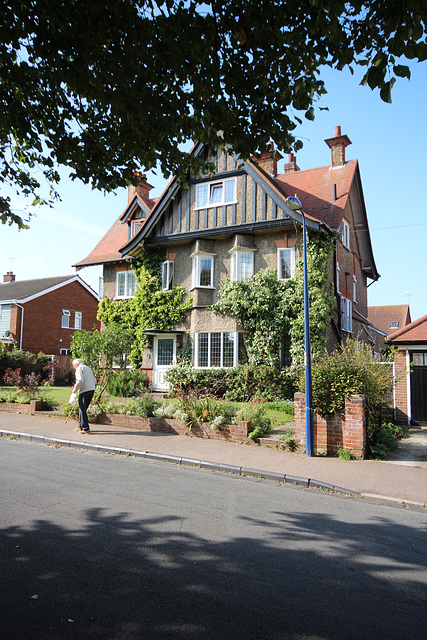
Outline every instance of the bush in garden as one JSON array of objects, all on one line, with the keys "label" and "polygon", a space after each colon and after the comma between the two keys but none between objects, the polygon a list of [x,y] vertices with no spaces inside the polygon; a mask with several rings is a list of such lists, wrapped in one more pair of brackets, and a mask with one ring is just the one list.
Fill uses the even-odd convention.
[{"label": "bush in garden", "polygon": [[127,369],[120,372],[113,372],[107,383],[106,392],[116,397],[133,397],[139,395],[147,390],[149,382],[148,377],[144,372],[138,369]]},{"label": "bush in garden", "polygon": [[240,365],[234,368],[197,369],[186,363],[181,363],[167,371],[166,378],[176,395],[181,396],[189,395],[196,396],[208,395],[226,399],[232,401],[248,401],[255,396],[270,400],[292,398],[295,390],[295,377],[289,370],[280,370],[270,366]]},{"label": "bush in garden", "polygon": [[[366,399],[367,433],[369,444],[375,441],[375,433],[383,421],[383,416],[387,414],[388,408],[391,400],[394,381],[388,365],[386,361],[373,361],[371,351],[367,345],[360,347],[356,341],[348,340],[345,344],[330,354],[325,353],[323,357],[315,359],[312,364],[312,380],[313,410],[325,416],[344,409],[346,397],[355,394],[363,394]],[[299,381],[300,390],[304,392],[304,379],[303,374]]]}]

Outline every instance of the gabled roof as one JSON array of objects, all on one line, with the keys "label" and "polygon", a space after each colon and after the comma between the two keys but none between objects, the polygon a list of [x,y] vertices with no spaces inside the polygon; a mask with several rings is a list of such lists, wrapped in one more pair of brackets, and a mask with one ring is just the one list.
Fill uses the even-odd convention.
[{"label": "gabled roof", "polygon": [[392,344],[427,344],[427,315],[426,315],[409,324],[395,332],[388,335],[386,340]]},{"label": "gabled roof", "polygon": [[69,284],[72,282],[77,282],[83,286],[97,299],[97,295],[90,286],[79,277],[75,275],[60,276],[38,279],[17,281],[0,284],[0,301],[4,303],[7,302],[13,302],[24,303],[42,295],[49,293],[54,290]]},{"label": "gabled roof", "polygon": [[127,242],[128,230],[127,225],[123,224],[120,216],[94,248],[87,257],[72,266],[78,270],[90,266],[98,265],[111,262],[124,260],[119,252],[119,248]]},{"label": "gabled roof", "polygon": [[[409,305],[392,305],[388,306],[368,306],[368,318],[371,324],[376,328],[380,330],[387,335],[401,329],[410,323],[411,323],[411,319]],[[391,323],[397,323],[397,325],[391,326]]]}]

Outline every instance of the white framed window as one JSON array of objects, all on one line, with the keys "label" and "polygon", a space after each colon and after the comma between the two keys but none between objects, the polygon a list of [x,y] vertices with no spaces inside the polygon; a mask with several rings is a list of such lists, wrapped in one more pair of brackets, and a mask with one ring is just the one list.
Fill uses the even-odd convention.
[{"label": "white framed window", "polygon": [[137,220],[132,220],[130,224],[131,230],[131,237],[132,237],[142,228],[143,224],[141,220],[139,219]]},{"label": "white framed window", "polygon": [[167,260],[162,263],[162,290],[170,290],[173,288],[174,272],[174,262]]},{"label": "white framed window", "polygon": [[200,209],[220,206],[237,202],[236,201],[236,178],[231,178],[220,181],[208,182],[196,185],[196,209]]},{"label": "white framed window", "polygon": [[356,274],[353,274],[353,302],[356,303],[357,301],[357,279]]},{"label": "white framed window", "polygon": [[342,295],[341,300],[341,329],[346,332],[352,333],[352,301]]},{"label": "white framed window", "polygon": [[213,288],[214,256],[207,254],[199,254],[192,257],[192,288]]},{"label": "white framed window", "polygon": [[337,274],[336,278],[337,284],[337,293],[340,293],[340,265],[338,260],[337,259],[336,266],[336,274]]},{"label": "white framed window", "polygon": [[225,368],[237,366],[238,360],[238,336],[237,332],[197,332],[195,335],[194,363],[195,368],[211,368],[216,367]]},{"label": "white framed window", "polygon": [[347,248],[348,249],[350,249],[350,227],[349,223],[345,220],[343,218],[342,222],[341,237],[343,246]]},{"label": "white framed window", "polygon": [[102,300],[103,298],[104,280],[105,279],[101,276],[100,275],[98,282],[98,296],[99,300]]},{"label": "white framed window", "polygon": [[277,252],[277,257],[278,263],[277,270],[279,279],[289,279],[293,277],[295,273],[295,247],[290,248],[279,248]]},{"label": "white framed window", "polygon": [[136,284],[136,277],[135,273],[132,270],[117,272],[116,277],[116,298],[129,298],[135,296]]},{"label": "white framed window", "polygon": [[230,277],[232,281],[242,281],[253,276],[254,274],[254,251],[250,251],[234,250],[231,255],[231,270]]},{"label": "white framed window", "polygon": [[71,349],[64,348],[60,348],[60,355],[71,355]]},{"label": "white framed window", "polygon": [[76,329],[81,329],[82,327],[82,312],[77,312],[77,311],[75,312],[74,327]]},{"label": "white framed window", "polygon": [[70,319],[71,313],[69,310],[63,309],[62,311],[61,328],[69,328],[70,324]]}]

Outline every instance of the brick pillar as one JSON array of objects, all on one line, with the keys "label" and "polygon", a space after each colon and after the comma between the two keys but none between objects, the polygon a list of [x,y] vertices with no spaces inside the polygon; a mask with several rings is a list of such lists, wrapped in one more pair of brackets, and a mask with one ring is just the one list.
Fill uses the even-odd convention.
[{"label": "brick pillar", "polygon": [[349,449],[356,458],[365,458],[366,452],[366,420],[365,405],[366,403],[364,395],[353,395],[345,399],[345,414],[342,426],[342,444],[343,448]]}]

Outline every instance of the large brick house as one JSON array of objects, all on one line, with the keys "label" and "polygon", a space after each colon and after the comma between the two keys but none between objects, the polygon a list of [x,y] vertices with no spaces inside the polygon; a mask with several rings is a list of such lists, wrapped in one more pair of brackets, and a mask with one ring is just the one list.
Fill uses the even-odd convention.
[{"label": "large brick house", "polygon": [[14,344],[19,348],[32,353],[42,352],[49,355],[69,355],[71,339],[76,330],[90,330],[100,325],[96,318],[98,306],[98,296],[78,275],[60,276],[39,279],[16,281],[14,274],[8,271],[0,285],[0,339],[9,349]]},{"label": "large brick house", "polygon": [[151,376],[154,389],[165,389],[164,372],[174,363],[177,346],[192,342],[194,367],[234,366],[241,360],[241,329],[235,320],[211,312],[221,283],[227,278],[241,280],[267,268],[276,270],[279,278],[293,278],[296,256],[301,250],[301,213],[290,209],[286,203],[287,196],[297,195],[303,205],[307,227],[311,233],[328,234],[334,239],[334,256],[328,268],[336,302],[328,333],[328,349],[350,336],[373,343],[367,316],[367,282],[379,278],[373,255],[359,169],[357,160],[345,161],[345,151],[351,140],[336,127],[334,137],[325,141],[331,151],[331,163],[317,169],[299,170],[294,155],[290,155],[282,173],[278,173],[278,164],[282,157],[272,144],[269,151],[259,161],[251,160],[243,163],[220,148],[209,148],[200,142],[194,145],[192,152],[214,161],[216,170],[212,176],[188,176],[189,188],[183,188],[174,177],[160,198],[150,199],[151,186],[142,179],[139,189],[131,188],[126,209],[90,254],[74,266],[78,269],[93,265],[104,265],[104,297],[124,299],[135,294],[136,282],[131,259],[141,257],[145,247],[163,246],[167,253],[162,268],[162,285],[165,290],[177,284],[183,285],[193,302],[184,322],[167,333],[153,330],[148,340],[150,347],[144,350],[143,366]]}]

